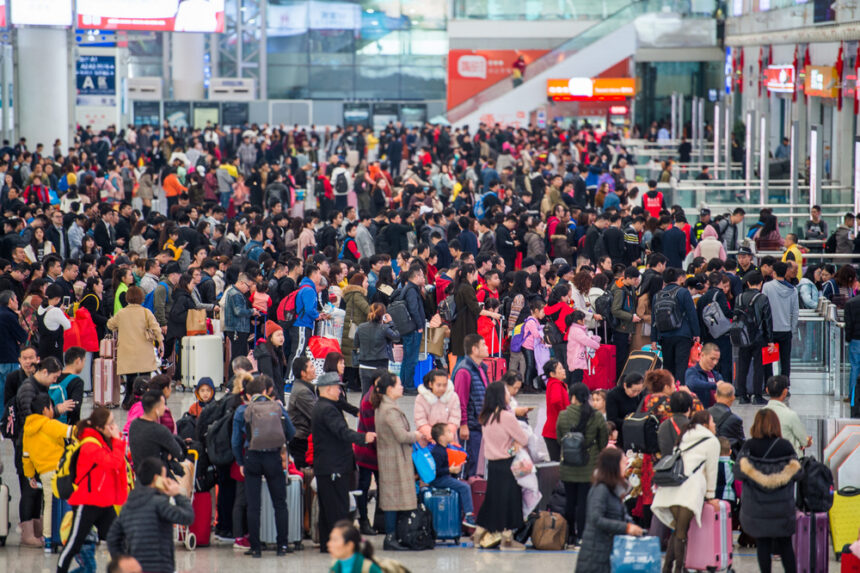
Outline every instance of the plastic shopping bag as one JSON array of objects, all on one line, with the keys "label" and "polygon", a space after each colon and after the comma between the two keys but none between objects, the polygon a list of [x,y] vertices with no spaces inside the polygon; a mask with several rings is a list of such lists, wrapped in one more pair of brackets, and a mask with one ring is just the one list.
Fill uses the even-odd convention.
[{"label": "plastic shopping bag", "polygon": [[611,557],[611,570],[615,573],[661,573],[661,559],[660,542],[657,537],[638,537],[622,535],[615,535]]},{"label": "plastic shopping bag", "polygon": [[420,478],[424,483],[429,484],[436,479],[436,463],[430,451],[430,446],[421,447],[417,443],[413,445],[412,457],[413,463],[418,473]]},{"label": "plastic shopping bag", "polygon": [[519,479],[536,472],[535,471],[534,464],[526,449],[522,448],[515,454],[511,467],[511,470],[515,478]]}]

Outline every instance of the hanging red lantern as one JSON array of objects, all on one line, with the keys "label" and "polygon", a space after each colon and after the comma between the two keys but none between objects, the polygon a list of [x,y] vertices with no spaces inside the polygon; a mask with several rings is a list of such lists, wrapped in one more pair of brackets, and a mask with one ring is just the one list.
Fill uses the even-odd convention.
[{"label": "hanging red lantern", "polygon": [[835,80],[837,84],[837,110],[841,112],[842,106],[843,84],[843,69],[844,65],[843,56],[843,43],[840,42],[835,66],[836,74]]},{"label": "hanging red lantern", "polygon": [[798,49],[796,44],[795,46],[793,56],[792,66],[794,70],[795,88],[792,92],[792,102],[796,102],[797,84],[798,83],[797,79],[799,75],[798,70],[798,59],[797,61]]},{"label": "hanging red lantern", "polygon": [[736,68],[738,71],[738,93],[742,94],[744,85],[743,79],[744,69],[744,48],[741,48],[739,58],[739,64]]}]

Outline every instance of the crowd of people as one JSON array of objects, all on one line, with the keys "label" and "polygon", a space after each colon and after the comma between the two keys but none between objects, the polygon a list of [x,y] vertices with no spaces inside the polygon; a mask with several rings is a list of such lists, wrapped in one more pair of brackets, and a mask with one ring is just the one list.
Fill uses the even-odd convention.
[{"label": "crowd of people", "polygon": [[[187,526],[194,518],[181,462],[191,448],[205,455],[213,472],[197,491],[217,490],[215,536],[259,558],[263,477],[275,515],[278,555],[289,553],[286,469],[314,479],[318,543],[338,560],[335,570],[355,570],[355,560],[372,559],[360,536],[385,533],[383,549],[404,549],[397,522],[418,506],[412,448],[431,445],[438,474],[428,485],[451,489],[459,498],[463,525],[478,546],[522,550],[514,534],[526,524],[523,489],[511,469],[520,450],[561,463],[562,506],[582,571],[606,571],[614,535],[643,535],[657,519],[672,529],[663,571],[683,571],[687,530],[706,504],[725,498],[731,471],[746,483],[738,508],[741,526],[756,540],[761,571],[770,571],[770,554],[779,553],[788,572],[793,556],[785,502],[791,478],[778,488],[759,482],[758,466],[778,457],[788,473],[811,439],[788,405],[791,358],[801,308],[815,308],[822,296],[844,308],[854,382],[860,372],[860,309],[855,268],[809,263],[793,232],[783,237],[771,209],[762,209],[754,225],[744,226],[745,209],[713,215],[706,207],[691,225],[683,208],[667,204],[657,182],[629,182],[624,175],[635,160],[614,132],[481,126],[474,134],[465,128],[389,125],[378,136],[366,130],[259,126],[178,130],[165,126],[79,131],[73,146],[29,149],[26,140],[0,148],[2,231],[0,242],[0,394],[4,434],[14,441],[22,545],[60,549],[57,572],[64,573],[95,539],[105,540],[117,563],[132,555],[145,571],[173,571],[172,525]],[[166,403],[175,385],[187,385],[182,338],[207,333],[223,334],[225,379],[193,379],[196,402],[182,417],[173,417]],[[77,439],[76,471],[87,480],[71,494],[72,531],[61,548],[51,534],[51,483],[71,436]],[[624,420],[639,411],[659,418],[659,452],[624,452]],[[678,487],[653,485],[654,464],[679,447],[692,475]],[[806,227],[807,236],[853,250],[853,215],[829,235],[816,206]],[[343,333],[321,366],[309,354],[309,343],[340,315]],[[533,431],[518,392],[546,394],[546,423]],[[585,437],[582,463],[564,463],[563,441],[572,428]],[[660,358],[646,373],[624,373],[629,354],[644,348]],[[748,439],[731,407],[734,402],[761,405]],[[477,511],[466,480],[486,479],[486,499]],[[464,447],[466,462],[449,466],[443,456],[452,443]],[[358,529],[350,522],[350,491],[358,487]],[[104,386],[106,358],[124,384]],[[120,431],[112,408],[128,409],[126,427]],[[403,396],[416,396],[411,419],[399,402]],[[83,419],[80,408],[94,391],[95,408]],[[368,501],[375,482],[377,517],[368,514]],[[357,408],[346,399],[347,392],[359,392]],[[344,416],[357,416],[357,432]]]}]

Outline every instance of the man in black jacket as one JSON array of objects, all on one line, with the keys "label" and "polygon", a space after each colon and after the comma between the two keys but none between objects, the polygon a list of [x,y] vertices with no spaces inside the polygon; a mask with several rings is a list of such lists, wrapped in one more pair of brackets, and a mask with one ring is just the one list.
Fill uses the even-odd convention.
[{"label": "man in black jacket", "polygon": [[167,475],[165,464],[157,458],[147,457],[135,466],[137,484],[131,492],[120,514],[110,527],[107,538],[109,552],[114,559],[122,555],[130,555],[137,559],[145,571],[175,571],[173,531],[172,524],[191,525],[194,520],[194,512],[188,498],[181,494],[181,486]]},{"label": "man in black jacket", "polygon": [[159,423],[159,419],[164,413],[166,405],[162,392],[158,390],[149,390],[140,398],[144,413],[133,421],[129,427],[128,443],[133,465],[137,467],[145,458],[153,457],[166,461],[170,459],[180,460],[183,456],[182,450],[172,433],[164,426]]},{"label": "man in black jacket", "polygon": [[734,322],[741,320],[739,312],[752,313],[756,327],[749,334],[752,339],[752,344],[747,347],[737,347],[737,366],[735,382],[739,403],[744,404],[750,403],[747,387],[747,378],[749,370],[753,368],[753,403],[757,405],[764,405],[768,402],[763,398],[764,370],[762,363],[762,350],[765,346],[772,345],[773,339],[771,308],[768,298],[761,291],[763,280],[762,274],[758,271],[751,271],[744,279],[747,289],[736,299]]},{"label": "man in black jacket", "polygon": [[626,251],[625,238],[624,233],[621,227],[621,216],[615,213],[610,216],[610,224],[603,234],[603,240],[606,247],[606,254],[611,258],[613,262],[620,262],[625,259]]},{"label": "man in black jacket", "polygon": [[[508,215],[502,224],[497,226],[495,231],[496,245],[497,253],[505,260],[505,269],[514,269],[514,265],[517,251],[515,242],[512,233],[517,224],[517,219],[515,215]],[[446,266],[439,268],[448,268]],[[448,254],[449,259],[451,254]]]},{"label": "man in black jacket", "polygon": [[745,440],[743,421],[739,416],[732,412],[731,407],[735,399],[735,390],[731,383],[725,382],[718,382],[716,393],[716,403],[708,409],[715,423],[717,436],[727,438],[731,445],[733,457],[739,452]]},{"label": "man in black jacket", "polygon": [[341,390],[338,381],[332,378],[327,378],[318,383],[319,399],[313,409],[311,427],[313,438],[314,460],[314,472],[317,482],[317,492],[319,503],[319,533],[320,551],[327,554],[327,543],[335,522],[349,517],[349,492],[353,467],[352,444],[367,445],[374,442],[376,436],[375,432],[358,433],[348,427],[338,403]]},{"label": "man in black jacket", "polygon": [[421,294],[425,283],[425,276],[420,266],[414,265],[403,273],[404,285],[400,293],[415,327],[413,331],[401,334],[403,349],[403,355],[401,375],[405,395],[417,395],[417,387],[420,383],[416,383],[414,376],[420,350],[420,344],[426,321],[423,299]]},{"label": "man in black jacket", "polygon": [[206,258],[203,262],[201,266],[202,271],[201,276],[201,280],[197,287],[201,300],[205,304],[217,304],[216,284],[213,278],[217,272],[218,268],[218,262],[211,258]]},{"label": "man in black jacket", "polygon": [[408,221],[408,215],[398,211],[390,211],[388,215],[389,220],[389,224],[380,231],[383,235],[388,247],[387,252],[394,260],[401,251],[408,250],[408,242],[407,233],[413,230],[412,226]]}]

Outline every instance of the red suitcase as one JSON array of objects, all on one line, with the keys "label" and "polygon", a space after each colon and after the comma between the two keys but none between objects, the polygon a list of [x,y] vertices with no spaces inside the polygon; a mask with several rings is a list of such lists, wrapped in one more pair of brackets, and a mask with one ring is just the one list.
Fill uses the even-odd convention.
[{"label": "red suitcase", "polygon": [[212,500],[210,492],[199,492],[194,494],[192,502],[192,508],[194,512],[194,522],[189,526],[190,533],[194,534],[196,538],[197,547],[208,547],[211,541],[212,523]]},{"label": "red suitcase", "polygon": [[691,523],[688,535],[687,551],[685,565],[687,569],[694,569],[698,571],[719,571],[726,570],[732,565],[733,549],[732,529],[730,503],[723,501],[719,501],[720,508],[717,512],[710,503],[705,503],[701,515],[701,526],[697,525],[695,520]]},{"label": "red suitcase", "polygon": [[583,381],[588,387],[592,391],[599,389],[611,389],[615,387],[617,378],[616,371],[616,347],[613,345],[601,344],[594,357],[589,360],[589,368],[584,372]]},{"label": "red suitcase", "polygon": [[473,502],[473,512],[475,516],[477,516],[484,501],[486,496],[487,484],[486,479],[475,476],[468,479],[472,494]]},{"label": "red suitcase", "polygon": [[504,357],[499,358],[486,358],[482,361],[488,366],[488,374],[489,382],[499,381],[507,371],[507,363]]},{"label": "red suitcase", "polygon": [[843,553],[841,557],[841,573],[860,573],[860,559],[859,559],[851,553]]}]

